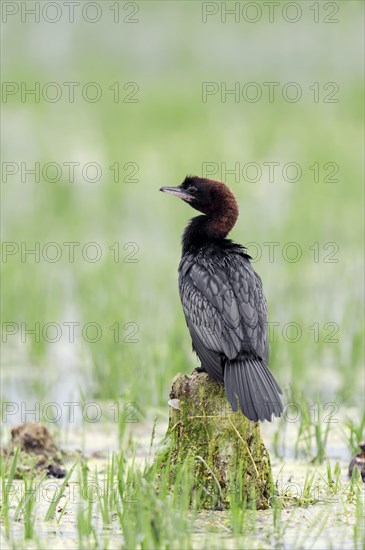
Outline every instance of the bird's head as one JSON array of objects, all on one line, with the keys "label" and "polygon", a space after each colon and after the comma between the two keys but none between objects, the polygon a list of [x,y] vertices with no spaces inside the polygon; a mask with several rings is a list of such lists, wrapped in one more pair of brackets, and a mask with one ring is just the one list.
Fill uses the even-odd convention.
[{"label": "bird's head", "polygon": [[238,215],[238,207],[237,202],[233,194],[227,186],[221,182],[195,176],[187,176],[183,182],[178,187],[161,187],[160,191],[174,195],[178,197],[195,209],[209,216],[217,215],[219,214],[223,215],[228,213],[234,211],[236,219]]}]

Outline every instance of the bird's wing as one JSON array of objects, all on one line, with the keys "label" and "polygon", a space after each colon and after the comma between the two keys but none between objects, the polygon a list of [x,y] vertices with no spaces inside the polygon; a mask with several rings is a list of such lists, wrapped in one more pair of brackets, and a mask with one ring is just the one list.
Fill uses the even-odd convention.
[{"label": "bird's wing", "polygon": [[266,304],[263,296],[261,282],[246,259],[239,254],[230,254],[230,261],[214,266],[214,272],[204,259],[187,261],[181,268],[179,282],[180,295],[186,320],[191,334],[193,333],[208,350],[223,354],[229,359],[234,359],[242,352],[253,353],[265,360],[267,355],[266,320]]},{"label": "bird's wing", "polygon": [[269,346],[268,337],[268,318],[267,303],[263,292],[263,288],[261,279],[247,260],[242,260],[239,255],[235,255],[229,273],[230,281],[231,279],[234,294],[238,303],[242,323],[245,328],[247,341],[259,358],[263,359],[266,364],[268,363]]}]

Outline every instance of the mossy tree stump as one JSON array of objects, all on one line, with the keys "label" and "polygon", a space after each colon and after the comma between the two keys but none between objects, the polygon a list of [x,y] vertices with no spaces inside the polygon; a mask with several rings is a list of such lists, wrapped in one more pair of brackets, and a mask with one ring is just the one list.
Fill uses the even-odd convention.
[{"label": "mossy tree stump", "polygon": [[251,422],[240,412],[234,413],[226,399],[223,387],[210,379],[207,374],[194,371],[191,376],[179,374],[174,379],[170,394],[171,401],[167,439],[169,446],[157,458],[158,467],[161,474],[168,469],[171,486],[176,483],[181,471],[181,466],[188,461],[193,472],[193,491],[200,492],[200,507],[205,508],[228,508],[234,498],[236,502],[249,506],[253,505],[260,509],[268,507],[270,494],[271,476],[270,458],[261,438],[259,423]]}]

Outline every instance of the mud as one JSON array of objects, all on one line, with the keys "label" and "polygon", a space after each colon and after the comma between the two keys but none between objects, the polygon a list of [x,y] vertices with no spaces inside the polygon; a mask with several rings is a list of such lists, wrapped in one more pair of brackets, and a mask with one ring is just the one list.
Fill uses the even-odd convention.
[{"label": "mud", "polygon": [[30,472],[34,467],[35,473],[45,473],[48,477],[62,478],[66,476],[66,471],[63,466],[63,453],[56,445],[47,427],[39,423],[26,423],[14,426],[11,431],[11,441],[1,451],[4,458],[13,457],[17,447],[19,450],[16,473],[15,477],[20,478],[26,473]]}]

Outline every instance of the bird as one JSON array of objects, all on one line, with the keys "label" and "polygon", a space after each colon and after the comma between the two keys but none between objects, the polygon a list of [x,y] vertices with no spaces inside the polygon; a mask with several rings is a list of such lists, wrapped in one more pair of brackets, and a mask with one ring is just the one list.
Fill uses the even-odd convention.
[{"label": "bird", "polygon": [[202,214],[191,219],[184,231],[182,238],[182,255],[178,270],[179,293],[186,322],[192,341],[192,346],[202,365],[195,370],[205,372],[216,382],[224,385],[226,397],[235,413],[239,410],[251,421],[271,420],[282,415],[283,407],[279,394],[283,393],[268,367],[269,350],[267,305],[260,276],[254,270],[245,247],[226,238],[238,219],[239,210],[237,201],[233,193],[225,183],[196,176],[187,176],[182,183],[177,187],[163,186],[160,191],[176,196]]},{"label": "bird", "polygon": [[351,462],[350,462],[348,474],[350,478],[355,467],[358,467],[363,482],[365,483],[365,440],[360,442],[358,446],[361,450],[361,453],[358,454],[352,458]]}]

